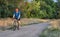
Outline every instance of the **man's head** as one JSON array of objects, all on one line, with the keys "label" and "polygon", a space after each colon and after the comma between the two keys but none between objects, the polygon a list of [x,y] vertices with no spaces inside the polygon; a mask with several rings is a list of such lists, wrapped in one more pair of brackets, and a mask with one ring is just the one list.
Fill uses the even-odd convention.
[{"label": "man's head", "polygon": [[17,12],[20,10],[17,8],[14,10]]}]

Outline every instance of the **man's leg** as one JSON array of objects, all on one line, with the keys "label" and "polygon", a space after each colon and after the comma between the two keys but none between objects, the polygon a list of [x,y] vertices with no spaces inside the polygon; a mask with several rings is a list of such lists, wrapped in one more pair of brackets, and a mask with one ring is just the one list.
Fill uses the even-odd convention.
[{"label": "man's leg", "polygon": [[19,29],[19,21],[17,21],[18,25],[17,26],[18,31]]}]

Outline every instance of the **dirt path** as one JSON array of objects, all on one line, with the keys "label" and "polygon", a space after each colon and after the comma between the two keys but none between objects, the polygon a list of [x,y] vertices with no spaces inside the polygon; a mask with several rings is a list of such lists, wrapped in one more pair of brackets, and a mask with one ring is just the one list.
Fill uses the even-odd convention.
[{"label": "dirt path", "polygon": [[27,26],[21,27],[19,31],[18,30],[14,31],[7,31],[9,30],[5,31],[1,31],[0,33],[0,37],[38,37],[40,33],[41,33],[44,28],[45,30],[45,27],[49,26],[48,23],[39,23],[41,24],[36,24]]}]

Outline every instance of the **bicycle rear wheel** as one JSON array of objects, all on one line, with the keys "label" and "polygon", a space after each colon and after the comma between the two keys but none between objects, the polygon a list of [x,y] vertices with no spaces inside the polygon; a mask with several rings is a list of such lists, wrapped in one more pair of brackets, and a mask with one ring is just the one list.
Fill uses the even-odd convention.
[{"label": "bicycle rear wheel", "polygon": [[19,23],[17,26],[17,30],[19,30]]}]

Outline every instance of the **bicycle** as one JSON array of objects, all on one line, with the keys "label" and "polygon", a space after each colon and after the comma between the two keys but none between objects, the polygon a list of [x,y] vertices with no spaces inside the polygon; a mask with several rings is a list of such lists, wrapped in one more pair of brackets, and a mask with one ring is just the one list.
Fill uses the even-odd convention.
[{"label": "bicycle", "polygon": [[14,19],[13,25],[13,29],[15,32],[16,29],[19,30],[19,27],[18,20]]}]

